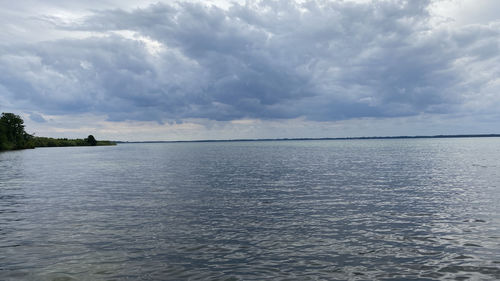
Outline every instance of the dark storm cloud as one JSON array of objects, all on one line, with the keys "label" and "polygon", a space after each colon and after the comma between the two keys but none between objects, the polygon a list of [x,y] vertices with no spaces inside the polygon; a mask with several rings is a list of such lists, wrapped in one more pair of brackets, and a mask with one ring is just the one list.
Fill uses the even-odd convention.
[{"label": "dark storm cloud", "polygon": [[[498,25],[471,26],[460,30],[436,29],[429,24],[428,1],[375,1],[363,4],[348,2],[307,2],[300,4],[289,1],[265,1],[231,6],[228,10],[196,4],[180,3],[172,5],[156,4],[143,9],[97,11],[75,24],[59,23],[60,30],[100,32],[106,36],[52,41],[31,45],[3,46],[0,58],[1,83],[10,99],[30,110],[52,114],[80,112],[105,113],[112,120],[157,120],[191,118],[206,118],[216,120],[230,120],[244,118],[260,118],[264,119],[305,117],[314,120],[335,120],[362,117],[383,117],[417,115],[423,113],[443,113],[460,110],[472,95],[480,95],[487,84],[498,77],[499,69],[494,67],[480,78],[475,77],[471,69],[485,70],[487,66],[498,62]],[[111,32],[131,31],[162,44],[161,50],[152,51],[147,39],[124,37]]]}]

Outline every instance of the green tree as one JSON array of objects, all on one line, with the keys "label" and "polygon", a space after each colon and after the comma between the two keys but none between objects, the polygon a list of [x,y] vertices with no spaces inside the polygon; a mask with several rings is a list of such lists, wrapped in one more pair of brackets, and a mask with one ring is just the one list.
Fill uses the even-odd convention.
[{"label": "green tree", "polygon": [[12,113],[3,113],[0,117],[0,151],[5,150],[19,149],[41,147],[50,147],[73,146],[85,146],[108,145],[115,145],[115,142],[105,141],[98,141],[91,135],[84,139],[51,138],[45,137],[36,137],[25,132],[24,128],[25,128],[23,119],[19,116]]},{"label": "green tree", "polygon": [[7,129],[3,122],[0,122],[0,151],[9,149],[8,145],[7,134]]},{"label": "green tree", "polygon": [[23,128],[25,128],[23,119],[19,116],[12,113],[2,113],[0,120],[0,150],[5,149],[20,149],[25,148],[28,142],[32,136],[26,133]]},{"label": "green tree", "polygon": [[96,146],[97,144],[97,142],[93,135],[89,135],[86,140],[88,144],[92,146]]}]

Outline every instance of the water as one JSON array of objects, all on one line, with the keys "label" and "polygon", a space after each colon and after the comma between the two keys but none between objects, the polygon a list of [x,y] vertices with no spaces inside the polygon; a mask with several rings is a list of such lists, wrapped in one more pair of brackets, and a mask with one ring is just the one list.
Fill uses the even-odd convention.
[{"label": "water", "polygon": [[500,278],[500,138],[466,139],[369,140],[146,144],[124,144],[113,147],[48,148],[0,153],[0,280],[227,280],[438,279],[476,280]]}]

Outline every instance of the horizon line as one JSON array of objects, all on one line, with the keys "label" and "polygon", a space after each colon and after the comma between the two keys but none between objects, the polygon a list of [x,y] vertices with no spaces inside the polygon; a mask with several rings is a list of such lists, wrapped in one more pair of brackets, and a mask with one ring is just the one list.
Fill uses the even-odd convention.
[{"label": "horizon line", "polygon": [[175,143],[198,142],[241,142],[264,141],[297,141],[320,140],[366,140],[389,139],[415,139],[438,138],[475,138],[496,137],[500,137],[500,134],[457,134],[453,135],[421,135],[407,136],[403,135],[399,136],[374,136],[352,137],[332,137],[310,138],[253,138],[231,139],[213,139],[191,140],[164,140],[154,141],[150,140],[142,141],[112,141],[118,144],[119,143]]}]

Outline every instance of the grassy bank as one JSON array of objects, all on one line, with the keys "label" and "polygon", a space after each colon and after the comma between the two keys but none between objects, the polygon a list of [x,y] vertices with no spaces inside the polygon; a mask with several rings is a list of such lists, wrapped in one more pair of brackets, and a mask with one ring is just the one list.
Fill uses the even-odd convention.
[{"label": "grassy bank", "polygon": [[[78,146],[94,146],[86,139],[75,139],[59,138],[37,137],[33,137],[30,143],[33,148],[38,147],[57,147]],[[117,145],[115,142],[100,140],[102,141],[96,141],[95,146]]]}]

